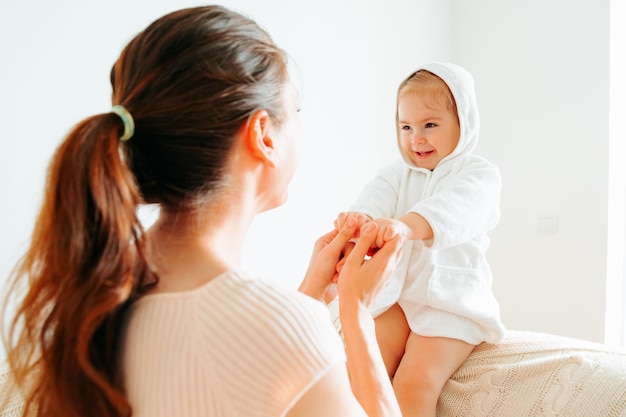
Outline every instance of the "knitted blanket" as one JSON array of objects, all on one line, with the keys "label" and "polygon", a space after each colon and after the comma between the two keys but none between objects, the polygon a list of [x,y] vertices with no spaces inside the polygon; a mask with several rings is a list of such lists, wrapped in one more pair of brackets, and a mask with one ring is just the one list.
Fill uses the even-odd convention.
[{"label": "knitted blanket", "polygon": [[23,412],[24,404],[23,397],[16,391],[14,383],[10,376],[10,370],[5,360],[0,363],[0,417],[21,417]]},{"label": "knitted blanket", "polygon": [[626,351],[580,340],[547,334],[517,331],[508,331],[504,339],[496,344],[484,343],[476,347],[468,359],[449,380],[440,396],[437,415],[441,417],[485,416],[530,417],[564,416],[569,417],[626,417]]}]

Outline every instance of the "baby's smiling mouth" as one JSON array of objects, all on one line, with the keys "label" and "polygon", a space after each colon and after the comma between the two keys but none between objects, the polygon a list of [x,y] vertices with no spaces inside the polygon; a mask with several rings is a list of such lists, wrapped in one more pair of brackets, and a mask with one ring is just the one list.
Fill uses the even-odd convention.
[{"label": "baby's smiling mouth", "polygon": [[417,151],[415,153],[417,156],[423,158],[428,156],[434,152],[434,151],[430,150],[432,151],[425,151],[421,152]]}]

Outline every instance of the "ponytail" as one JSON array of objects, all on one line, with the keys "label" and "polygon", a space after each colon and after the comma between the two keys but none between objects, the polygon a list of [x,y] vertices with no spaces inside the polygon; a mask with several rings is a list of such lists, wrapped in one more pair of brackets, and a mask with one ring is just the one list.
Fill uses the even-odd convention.
[{"label": "ponytail", "polygon": [[[130,160],[129,142],[119,143],[122,122],[116,114],[110,113],[92,117],[77,125],[57,150],[49,168],[43,205],[37,220],[29,249],[12,274],[8,294],[4,306],[5,313],[13,297],[22,301],[17,306],[13,320],[3,334],[10,367],[16,382],[24,391],[26,404],[25,416],[33,412],[42,417],[131,416],[130,407],[124,395],[118,361],[124,314],[138,293],[140,284],[149,274],[144,254],[143,230],[136,213],[140,195],[133,175],[126,162]],[[18,292],[23,283],[26,293],[23,297]]]}]

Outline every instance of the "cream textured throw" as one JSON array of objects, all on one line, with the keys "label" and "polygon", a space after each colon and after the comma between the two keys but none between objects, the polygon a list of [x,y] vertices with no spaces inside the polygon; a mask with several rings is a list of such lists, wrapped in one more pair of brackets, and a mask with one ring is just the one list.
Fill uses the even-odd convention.
[{"label": "cream textured throw", "polygon": [[0,364],[0,417],[21,417],[22,415],[24,402],[22,397],[16,390],[10,375],[8,364],[4,360]]},{"label": "cream textured throw", "polygon": [[626,416],[626,351],[611,348],[607,346],[543,333],[508,331],[504,339],[496,344],[483,343],[477,347],[468,359],[452,377],[444,388],[438,406],[438,417],[493,416],[520,417],[524,416],[605,417],[615,417]]}]

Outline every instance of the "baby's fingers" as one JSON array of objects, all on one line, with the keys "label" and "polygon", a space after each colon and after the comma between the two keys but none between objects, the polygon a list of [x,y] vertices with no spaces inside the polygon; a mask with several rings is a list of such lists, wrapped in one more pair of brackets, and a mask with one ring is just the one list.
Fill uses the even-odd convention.
[{"label": "baby's fingers", "polygon": [[385,242],[381,248],[372,256],[372,258],[381,259],[387,259],[393,266],[397,261],[398,257],[400,256],[401,250],[404,240],[401,235],[396,233],[391,240]]},{"label": "baby's fingers", "polygon": [[391,226],[393,225],[388,225],[385,230],[383,234],[383,238],[384,242],[390,241],[391,240],[400,233],[399,232],[395,227]]}]

